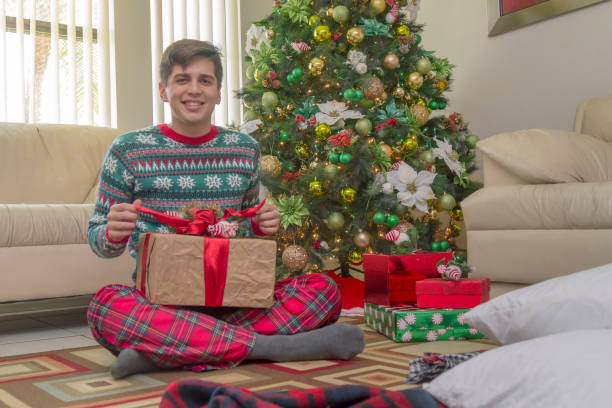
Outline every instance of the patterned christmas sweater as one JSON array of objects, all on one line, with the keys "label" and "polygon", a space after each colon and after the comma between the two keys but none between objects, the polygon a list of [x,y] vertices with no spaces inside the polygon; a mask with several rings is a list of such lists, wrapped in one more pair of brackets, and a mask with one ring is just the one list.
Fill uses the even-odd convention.
[{"label": "patterned christmas sweater", "polygon": [[[140,214],[134,231],[125,242],[112,242],[106,234],[108,212],[113,204],[126,202],[130,203],[141,198],[143,206],[173,215],[196,200],[206,206],[216,203],[221,209],[230,208],[239,210],[255,206],[259,203],[258,194],[260,178],[260,150],[257,141],[245,134],[214,126],[209,133],[197,138],[190,138],[177,133],[166,125],[158,125],[130,132],[117,137],[111,145],[102,165],[99,188],[94,211],[88,226],[88,242],[97,255],[107,258],[119,256],[127,247],[131,256],[137,259],[138,237],[140,233],[151,232],[169,233],[169,228],[150,215]],[[253,229],[249,222],[245,220],[246,236],[253,236]]]}]

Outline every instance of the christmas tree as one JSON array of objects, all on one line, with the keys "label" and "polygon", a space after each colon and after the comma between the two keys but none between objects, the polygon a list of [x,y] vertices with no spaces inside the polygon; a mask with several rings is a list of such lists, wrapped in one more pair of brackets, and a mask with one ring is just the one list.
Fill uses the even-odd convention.
[{"label": "christmas tree", "polygon": [[422,26],[415,22],[420,0],[283,0],[274,2],[274,10],[268,17],[253,24],[247,34],[248,81],[240,93],[245,109],[243,130],[257,139],[262,147],[262,182],[269,193],[268,197],[280,210],[282,227],[277,237],[279,250],[279,272],[300,272],[309,264],[315,271],[326,260],[337,258],[345,273],[347,264],[360,264],[364,253],[404,254],[420,250],[436,252],[456,249],[455,240],[461,233],[462,214],[458,202],[480,186],[468,177],[474,169],[474,149],[478,138],[469,132],[461,114],[435,115],[446,109],[448,101],[444,95],[452,83],[452,63],[421,47]]}]

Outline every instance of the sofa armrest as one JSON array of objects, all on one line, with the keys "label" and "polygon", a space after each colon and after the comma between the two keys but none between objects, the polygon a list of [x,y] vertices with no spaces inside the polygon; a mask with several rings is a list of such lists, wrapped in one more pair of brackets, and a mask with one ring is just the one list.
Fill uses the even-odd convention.
[{"label": "sofa armrest", "polygon": [[541,184],[575,182],[595,182],[612,180],[612,145],[588,135],[558,130],[542,129],[528,129],[512,132],[502,133],[480,141],[477,146],[483,154],[485,186],[511,184]]},{"label": "sofa armrest", "polygon": [[93,212],[94,204],[0,204],[0,247],[14,247],[69,244],[79,244],[88,243],[86,234],[89,219]]}]

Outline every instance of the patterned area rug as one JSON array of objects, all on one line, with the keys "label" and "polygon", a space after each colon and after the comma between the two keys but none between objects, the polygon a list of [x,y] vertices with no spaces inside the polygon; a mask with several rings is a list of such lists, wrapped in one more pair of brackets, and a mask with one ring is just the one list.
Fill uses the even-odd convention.
[{"label": "patterned area rug", "polygon": [[478,340],[423,343],[396,343],[365,326],[362,317],[343,317],[340,321],[361,326],[366,335],[366,349],[352,361],[318,361],[287,363],[275,363],[249,362],[233,369],[199,373],[178,370],[132,376],[115,382],[107,371],[115,358],[102,347],[90,347],[14,357],[0,361],[0,407],[22,408],[35,407],[88,407],[154,408],[158,406],[161,395],[168,384],[179,379],[194,378],[235,385],[255,391],[270,391],[315,388],[346,384],[361,384],[393,390],[402,390],[415,386],[403,383],[409,372],[409,360],[423,356],[424,352],[455,353],[489,349],[495,347],[494,343],[485,339]]}]

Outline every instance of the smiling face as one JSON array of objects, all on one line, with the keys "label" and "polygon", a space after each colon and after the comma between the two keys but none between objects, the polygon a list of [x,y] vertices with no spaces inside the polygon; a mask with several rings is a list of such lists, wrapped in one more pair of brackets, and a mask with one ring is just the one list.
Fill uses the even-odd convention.
[{"label": "smiling face", "polygon": [[171,109],[172,127],[176,132],[189,137],[199,137],[209,132],[211,127],[211,119],[215,106],[220,103],[221,98],[220,91],[215,73],[214,64],[209,58],[197,56],[191,59],[184,68],[178,64],[174,66],[168,78],[166,88],[161,82],[159,86],[160,96],[164,102],[168,102]]}]

